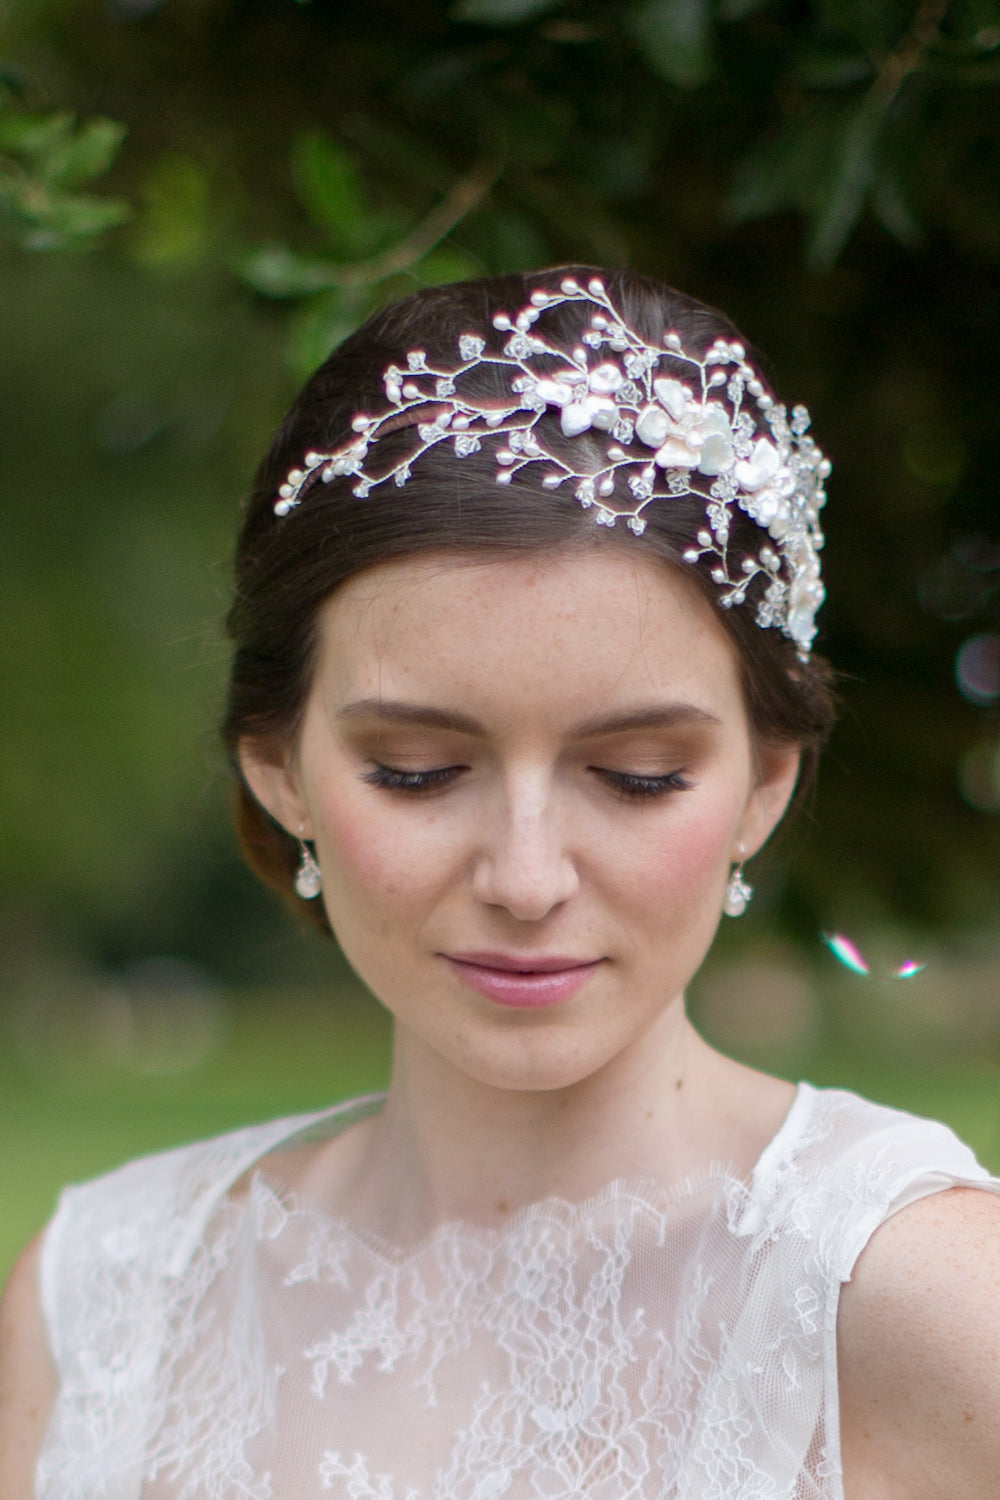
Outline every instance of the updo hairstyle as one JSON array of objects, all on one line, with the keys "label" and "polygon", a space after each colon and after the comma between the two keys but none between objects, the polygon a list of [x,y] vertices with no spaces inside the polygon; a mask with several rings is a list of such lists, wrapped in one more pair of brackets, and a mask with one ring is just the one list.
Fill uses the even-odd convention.
[{"label": "updo hairstyle", "polygon": [[[297,842],[260,807],[241,776],[237,749],[243,739],[256,740],[264,754],[278,757],[295,743],[312,681],[318,609],[342,583],[376,564],[443,550],[495,558],[611,546],[633,557],[640,548],[700,587],[736,648],[748,718],[758,742],[802,747],[797,801],[812,785],[819,750],[835,716],[826,662],[798,659],[795,644],[778,630],[756,624],[753,585],[746,605],[721,610],[710,557],[692,565],[681,557],[704,524],[704,497],[687,494],[648,506],[641,540],[623,527],[599,527],[566,485],[555,491],[542,487],[541,465],[528,465],[500,488],[492,443],[461,459],[443,442],[421,455],[405,485],[379,485],[365,500],[355,496],[351,476],[311,483],[299,507],[279,519],[273,508],[279,487],[310,450],[331,451],[353,438],[352,418],[388,409],[382,373],[413,349],[424,350],[431,365],[454,363],[459,336],[469,332],[490,339],[495,313],[517,314],[537,288],[551,287],[568,274],[584,283],[598,275],[623,319],[650,344],[659,346],[666,328],[678,332],[685,350],[702,355],[716,339],[741,340],[738,330],[718,312],[656,281],[627,270],[607,271],[575,266],[425,288],[378,312],[338,347],[310,379],[281,424],[256,477],[237,545],[234,600],[227,623],[235,648],[222,734],[236,777],[235,823],[246,860],[259,876],[329,933],[322,901],[305,902],[294,893],[293,875],[299,856]],[[545,444],[580,473],[591,456],[597,469],[607,440],[593,431],[564,439],[557,414],[545,415]],[[587,321],[587,306],[568,301],[547,315],[546,337],[568,351],[578,346]],[[486,364],[472,372],[476,396],[501,406],[510,397],[504,368]],[[737,560],[759,547],[760,528],[735,507],[729,547]],[[379,438],[377,463],[388,468],[415,446],[410,425]],[[685,380],[687,370],[664,355],[663,372]]]}]

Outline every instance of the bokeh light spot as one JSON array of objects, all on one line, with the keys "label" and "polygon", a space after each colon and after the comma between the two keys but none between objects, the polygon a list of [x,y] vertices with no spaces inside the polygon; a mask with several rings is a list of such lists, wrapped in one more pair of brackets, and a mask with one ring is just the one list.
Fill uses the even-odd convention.
[{"label": "bokeh light spot", "polygon": [[[822,937],[825,944],[844,967],[861,976],[871,976],[872,967],[853,940],[841,933],[823,933]],[[887,972],[883,971],[885,978],[902,979],[914,977],[926,968],[926,964],[912,959],[906,959]]]},{"label": "bokeh light spot", "polygon": [[839,962],[852,971],[860,975],[867,975],[870,971],[868,964],[854,943],[845,935],[837,933],[829,934],[824,932],[823,940]]},{"label": "bokeh light spot", "polygon": [[1000,635],[993,633],[983,633],[969,637],[960,647],[955,660],[955,676],[958,687],[966,699],[977,706],[990,706],[1000,697]]}]

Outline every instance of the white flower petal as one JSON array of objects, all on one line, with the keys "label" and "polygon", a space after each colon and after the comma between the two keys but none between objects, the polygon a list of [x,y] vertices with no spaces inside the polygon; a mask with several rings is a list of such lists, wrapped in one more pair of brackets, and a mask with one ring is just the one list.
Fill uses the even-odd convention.
[{"label": "white flower petal", "polygon": [[691,391],[675,379],[661,377],[654,380],[653,385],[654,392],[660,402],[675,421],[680,421],[684,414]]}]

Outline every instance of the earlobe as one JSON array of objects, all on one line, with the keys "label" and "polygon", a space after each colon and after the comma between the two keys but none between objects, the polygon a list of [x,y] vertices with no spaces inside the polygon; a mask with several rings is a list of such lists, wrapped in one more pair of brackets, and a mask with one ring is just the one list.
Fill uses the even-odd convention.
[{"label": "earlobe", "polygon": [[285,755],[266,754],[258,742],[248,739],[241,742],[239,748],[239,763],[245,782],[255,798],[269,815],[294,837],[311,837],[308,816],[294,769]]}]

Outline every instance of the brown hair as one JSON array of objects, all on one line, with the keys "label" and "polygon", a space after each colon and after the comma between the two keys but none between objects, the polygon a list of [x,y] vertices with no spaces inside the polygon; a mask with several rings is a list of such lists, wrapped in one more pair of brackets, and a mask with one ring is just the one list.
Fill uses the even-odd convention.
[{"label": "brown hair", "polygon": [[[529,465],[505,489],[497,489],[495,457],[489,445],[459,461],[443,443],[422,454],[405,486],[382,485],[363,501],[354,495],[350,477],[307,488],[301,506],[279,520],[273,508],[278,488],[308,450],[330,451],[350,439],[355,414],[386,410],[383,371],[418,346],[432,362],[453,361],[460,334],[490,330],[494,313],[517,313],[537,287],[552,287],[553,271],[497,277],[424,289],[377,313],[345,341],[312,376],[280,426],[255,479],[235,558],[235,598],[227,622],[235,648],[223,734],[237,777],[236,824],[246,859],[258,875],[329,931],[321,902],[303,903],[292,891],[298,844],[258,805],[239,773],[238,748],[243,739],[257,739],[274,755],[294,744],[311,682],[317,610],[344,581],[378,563],[439,551],[509,555],[605,545],[645,549],[695,582],[715,606],[720,594],[706,563],[687,564],[681,557],[704,524],[704,499],[694,495],[649,507],[642,541],[619,529],[600,528],[571,495],[543,488],[537,466]],[[737,648],[748,718],[758,740],[802,747],[798,800],[812,784],[818,752],[835,717],[827,667],[821,659],[799,660],[794,644],[777,630],[758,627],[752,606],[719,611],[720,622]],[[659,346],[665,326],[677,331],[686,350],[701,354],[719,337],[739,340],[738,330],[718,312],[658,282],[627,270],[607,272],[576,266],[559,269],[584,281],[598,274],[625,321],[648,342]],[[547,317],[546,336],[569,350],[577,346],[587,318],[579,303],[566,303]],[[761,535],[756,524],[739,512],[733,519],[730,546],[736,556],[756,550]],[[502,370],[486,365],[475,372],[480,399],[509,397]],[[403,429],[378,440],[389,465],[412,445],[412,432]],[[598,442],[599,433],[574,436],[572,468],[581,470],[581,445]],[[553,451],[563,441],[555,419],[545,441]]]}]

